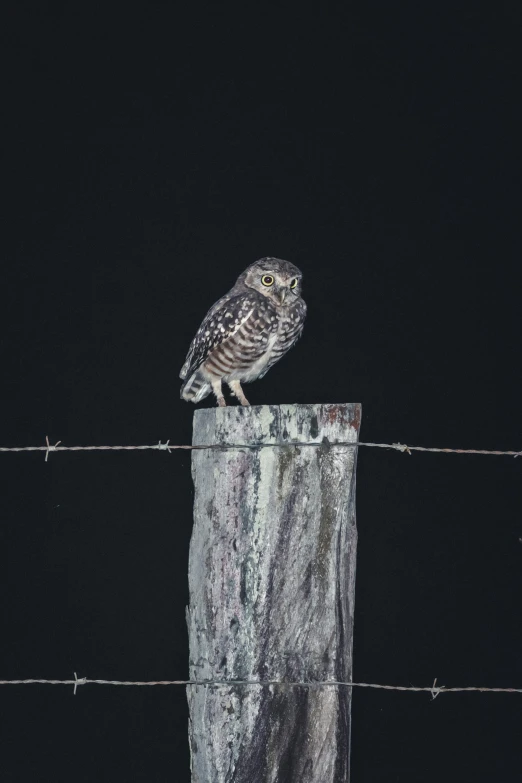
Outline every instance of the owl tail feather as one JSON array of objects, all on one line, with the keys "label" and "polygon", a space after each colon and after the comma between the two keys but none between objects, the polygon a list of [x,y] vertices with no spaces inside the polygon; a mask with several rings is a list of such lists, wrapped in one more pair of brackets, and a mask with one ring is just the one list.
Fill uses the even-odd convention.
[{"label": "owl tail feather", "polygon": [[180,397],[185,400],[197,403],[206,397],[211,391],[211,387],[207,380],[203,376],[201,372],[197,371],[182,385]]}]

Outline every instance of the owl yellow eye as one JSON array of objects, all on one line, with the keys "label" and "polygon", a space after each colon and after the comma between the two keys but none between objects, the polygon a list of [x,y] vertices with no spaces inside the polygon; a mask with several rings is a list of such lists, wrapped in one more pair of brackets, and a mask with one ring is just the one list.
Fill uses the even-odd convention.
[{"label": "owl yellow eye", "polygon": [[261,279],[263,285],[268,287],[274,284],[274,277],[271,275],[263,275]]},{"label": "owl yellow eye", "polygon": [[298,279],[296,278],[291,281],[290,286],[291,289],[295,289],[296,288],[298,283]]}]

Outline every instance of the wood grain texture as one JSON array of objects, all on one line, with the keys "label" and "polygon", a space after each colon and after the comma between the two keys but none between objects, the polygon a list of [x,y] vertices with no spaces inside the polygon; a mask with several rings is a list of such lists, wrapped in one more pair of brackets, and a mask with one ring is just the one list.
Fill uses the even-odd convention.
[{"label": "wood grain texture", "polygon": [[[285,682],[351,679],[356,546],[355,507],[356,449],[333,445],[338,441],[353,442],[358,439],[361,411],[359,404],[337,405],[294,405],[214,408],[195,411],[193,444],[270,444],[291,441],[322,443],[317,447],[280,446],[273,448],[192,451],[192,467],[195,490],[193,534],[190,547],[188,620],[191,680],[276,680]],[[190,715],[189,728],[193,783],[344,783],[349,780],[350,688],[328,687],[233,685],[187,687]]]}]

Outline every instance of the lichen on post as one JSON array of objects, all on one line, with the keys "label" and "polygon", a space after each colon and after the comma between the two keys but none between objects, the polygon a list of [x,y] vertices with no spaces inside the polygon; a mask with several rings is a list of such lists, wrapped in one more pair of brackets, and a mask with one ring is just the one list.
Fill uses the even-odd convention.
[{"label": "lichen on post", "polygon": [[351,681],[356,542],[355,509],[355,474],[357,449],[346,444],[358,441],[361,412],[359,404],[327,404],[213,408],[195,412],[193,445],[218,444],[217,448],[192,451],[192,467],[195,489],[193,534],[190,547],[188,620],[190,656],[190,678],[199,681],[253,681],[273,684],[192,685],[187,687],[190,716],[189,732],[193,783],[263,783],[276,780],[288,783],[346,783],[349,779],[351,688],[334,685],[313,685],[330,681]]}]

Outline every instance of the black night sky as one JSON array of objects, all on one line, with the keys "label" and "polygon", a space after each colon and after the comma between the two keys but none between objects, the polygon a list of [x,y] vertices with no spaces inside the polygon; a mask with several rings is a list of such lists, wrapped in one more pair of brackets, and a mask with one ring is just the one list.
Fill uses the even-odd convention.
[{"label": "black night sky", "polygon": [[[3,12],[2,148],[3,232],[1,446],[26,446],[61,441],[66,445],[123,445],[191,442],[193,406],[179,400],[179,373],[187,348],[206,310],[254,259],[273,254],[301,267],[309,316],[302,340],[265,378],[244,389],[253,404],[359,402],[363,405],[361,440],[459,448],[522,449],[520,285],[522,14],[519,4],[340,3],[315,7],[149,2],[97,10],[85,3],[42,5]],[[186,580],[192,497],[189,452],[52,453],[2,454],[0,679],[83,677],[124,680],[177,679],[187,677]],[[357,479],[358,556],[354,664],[356,682],[410,685],[522,687],[522,458],[416,454],[360,448]],[[81,686],[1,686],[0,691],[2,783],[189,782],[185,689]],[[424,694],[355,690],[353,706],[352,783],[510,782],[521,777],[522,694]]]}]

